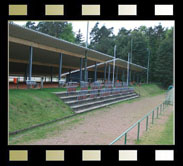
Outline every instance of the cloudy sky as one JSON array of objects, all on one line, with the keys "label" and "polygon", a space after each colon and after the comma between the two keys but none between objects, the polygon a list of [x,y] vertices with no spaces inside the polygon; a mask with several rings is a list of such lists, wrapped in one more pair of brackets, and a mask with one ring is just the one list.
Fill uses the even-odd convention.
[{"label": "cloudy sky", "polygon": [[[167,28],[173,27],[174,25],[174,21],[160,21],[162,20],[154,21],[122,21],[117,20],[113,21],[98,21],[99,23],[99,27],[100,27],[104,25],[108,28],[114,27],[113,33],[116,35],[121,27],[123,27],[129,30],[137,28],[143,25],[147,27],[152,27],[156,26],[160,24],[164,27]],[[87,26],[87,21],[68,21],[72,23],[73,27],[73,30],[76,34],[80,28],[82,35],[83,33],[83,39],[86,40]],[[90,32],[92,28],[93,28],[97,21],[89,21],[89,32]],[[15,21],[13,22],[20,25],[23,25],[27,22],[25,21]],[[37,23],[39,22],[35,21],[33,21]]]}]

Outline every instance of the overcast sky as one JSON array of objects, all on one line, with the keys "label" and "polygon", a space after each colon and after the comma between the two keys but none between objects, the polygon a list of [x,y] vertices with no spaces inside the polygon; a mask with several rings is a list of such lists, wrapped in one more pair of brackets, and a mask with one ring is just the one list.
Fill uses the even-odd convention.
[{"label": "overcast sky", "polygon": [[[174,25],[174,21],[160,21],[162,20],[154,21],[120,21],[117,20],[113,21],[98,21],[99,23],[99,27],[103,26],[104,25],[108,28],[114,27],[113,32],[116,36],[120,28],[124,27],[125,28],[128,30],[137,28],[144,25],[144,26],[148,27],[152,27],[156,26],[160,24],[164,27],[167,28],[173,27]],[[82,35],[83,33],[83,39],[86,40],[87,26],[87,21],[68,21],[72,23],[73,27],[73,30],[76,34],[80,28]],[[92,28],[93,28],[97,21],[89,21],[89,32],[90,32]],[[25,25],[26,21],[14,21],[14,23],[21,25]],[[37,23],[39,22],[35,21],[33,21]]]}]

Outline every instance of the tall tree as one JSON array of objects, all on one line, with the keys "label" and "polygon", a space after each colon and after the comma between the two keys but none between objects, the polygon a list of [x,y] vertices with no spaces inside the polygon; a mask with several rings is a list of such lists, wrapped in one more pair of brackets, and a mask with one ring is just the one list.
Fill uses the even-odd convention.
[{"label": "tall tree", "polygon": [[173,84],[173,29],[166,31],[166,36],[164,40],[161,42],[159,47],[157,51],[156,67],[155,70],[156,81],[161,83],[162,86],[167,88],[169,85]]},{"label": "tall tree", "polygon": [[75,43],[82,46],[86,46],[85,45],[83,38],[83,34],[82,34],[80,29],[79,28],[77,35],[76,33]]},{"label": "tall tree", "polygon": [[113,55],[113,48],[115,43],[114,42],[113,27],[111,28],[107,28],[104,26],[103,26],[100,28],[98,27],[99,23],[97,22],[92,30],[90,34],[90,40],[91,38],[89,48],[91,48],[104,53],[108,54]]},{"label": "tall tree", "polygon": [[74,42],[75,40],[74,32],[73,31],[72,24],[67,22],[39,22],[35,27],[34,22],[27,22],[25,26],[32,29],[45,33],[58,38],[66,40],[70,42]]},{"label": "tall tree", "polygon": [[25,27],[35,30],[36,30],[35,22],[29,21],[27,23],[26,21]]}]

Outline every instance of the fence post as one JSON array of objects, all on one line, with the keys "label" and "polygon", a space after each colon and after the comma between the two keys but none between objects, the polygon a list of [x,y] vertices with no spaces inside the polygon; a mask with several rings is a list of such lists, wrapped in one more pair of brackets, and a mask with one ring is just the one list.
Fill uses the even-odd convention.
[{"label": "fence post", "polygon": [[157,120],[158,118],[158,114],[159,110],[157,106]]},{"label": "fence post", "polygon": [[138,127],[137,138],[137,142],[139,140],[140,132],[140,122],[138,122]]},{"label": "fence post", "polygon": [[152,116],[152,125],[154,122],[154,111],[153,109]]},{"label": "fence post", "polygon": [[124,143],[126,146],[127,140],[127,133],[125,133],[125,138]]},{"label": "fence post", "polygon": [[160,116],[162,113],[162,111],[158,105],[158,109],[160,110]]},{"label": "fence post", "polygon": [[146,132],[148,129],[148,117],[147,115],[146,122]]}]

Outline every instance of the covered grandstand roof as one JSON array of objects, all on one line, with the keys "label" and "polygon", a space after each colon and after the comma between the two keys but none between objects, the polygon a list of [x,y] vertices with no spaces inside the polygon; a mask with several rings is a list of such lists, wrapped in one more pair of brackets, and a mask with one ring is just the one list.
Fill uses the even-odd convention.
[{"label": "covered grandstand roof", "polygon": [[[9,64],[10,62],[9,74],[23,74],[25,73],[29,58],[29,47],[32,46],[33,48],[33,68],[32,75],[50,75],[50,67],[52,67],[53,75],[58,75],[59,59],[59,53],[63,53],[63,73],[72,70],[79,69],[80,65],[80,58],[85,58],[85,52],[87,52],[87,57],[88,59],[87,64],[88,66],[101,62],[105,62],[113,59],[113,56],[108,55],[97,51],[68,42],[43,33],[26,28],[13,24],[9,24]],[[127,61],[117,58],[116,61],[116,65],[121,68],[127,68]],[[130,64],[131,69],[137,71],[142,71],[147,68],[131,63]]]}]

